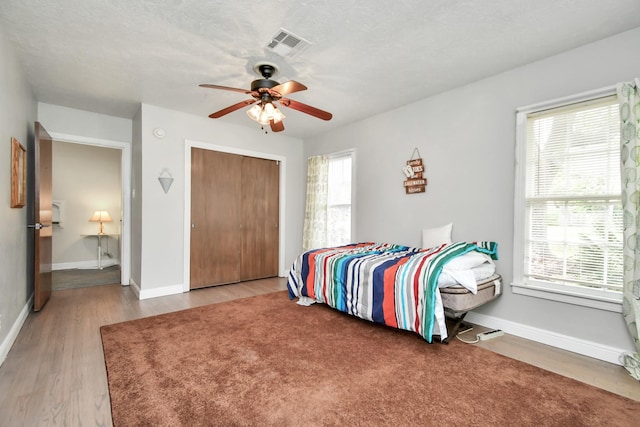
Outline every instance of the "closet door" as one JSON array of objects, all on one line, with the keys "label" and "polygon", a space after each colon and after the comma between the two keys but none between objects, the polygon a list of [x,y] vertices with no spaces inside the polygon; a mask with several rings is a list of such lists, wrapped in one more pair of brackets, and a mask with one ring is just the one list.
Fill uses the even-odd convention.
[{"label": "closet door", "polygon": [[241,242],[241,180],[242,156],[202,149],[192,148],[191,155],[191,231],[190,254],[190,288],[194,289],[208,286],[232,283],[240,281]]},{"label": "closet door", "polygon": [[242,226],[241,269],[240,274],[241,280],[249,280],[278,276],[279,230],[279,162],[275,161],[250,157],[243,157],[242,162],[242,187],[241,194]]}]

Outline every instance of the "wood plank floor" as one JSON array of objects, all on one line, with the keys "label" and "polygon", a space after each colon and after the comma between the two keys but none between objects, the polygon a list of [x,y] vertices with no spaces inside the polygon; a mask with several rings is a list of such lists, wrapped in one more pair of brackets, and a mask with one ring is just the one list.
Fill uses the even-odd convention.
[{"label": "wood plank floor", "polygon": [[[0,368],[0,426],[83,426],[88,425],[111,426],[110,404],[99,327],[103,325],[219,302],[287,289],[285,279],[275,278],[198,290],[183,294],[138,301],[130,288],[117,285],[109,285],[54,291],[51,299],[41,312],[30,314],[6,360]],[[489,349],[640,401],[640,384],[627,375],[624,368],[511,336],[505,336],[480,344]]]},{"label": "wood plank floor", "polygon": [[120,283],[120,265],[113,265],[115,266],[106,267],[102,269],[78,269],[54,270],[52,273],[52,290],[58,290],[91,286]]}]

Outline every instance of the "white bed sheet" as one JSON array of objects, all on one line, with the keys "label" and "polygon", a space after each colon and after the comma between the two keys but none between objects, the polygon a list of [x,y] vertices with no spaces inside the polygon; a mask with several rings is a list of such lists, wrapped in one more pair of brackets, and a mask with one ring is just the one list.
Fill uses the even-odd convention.
[{"label": "white bed sheet", "polygon": [[[452,286],[461,285],[474,294],[477,294],[477,282],[494,274],[496,270],[495,264],[488,255],[482,254],[476,252],[471,256],[467,257],[467,262],[462,262],[454,266],[445,265],[438,280],[438,288],[442,288]],[[482,259],[476,255],[483,255]],[[469,254],[466,254],[459,258],[465,257]],[[463,268],[456,268],[460,266]]]}]

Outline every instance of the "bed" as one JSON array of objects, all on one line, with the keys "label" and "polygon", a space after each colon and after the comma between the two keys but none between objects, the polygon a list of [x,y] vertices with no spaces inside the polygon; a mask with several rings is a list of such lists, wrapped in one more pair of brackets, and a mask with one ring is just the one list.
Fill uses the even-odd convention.
[{"label": "bed", "polygon": [[[291,299],[298,298],[298,304],[324,303],[338,310],[363,319],[396,328],[416,332],[431,344],[435,335],[445,342],[449,336],[446,323],[446,316],[452,317],[459,324],[467,311],[466,306],[477,307],[476,302],[482,300],[484,304],[499,295],[499,275],[495,275],[495,265],[492,261],[497,259],[497,242],[453,242],[425,249],[389,243],[364,242],[337,247],[311,250],[300,255],[293,264],[288,277],[288,291]],[[467,299],[463,305],[452,304],[450,300],[444,305],[441,293],[442,289],[454,289]],[[456,295],[445,291],[448,299],[456,302]],[[482,289],[478,291],[479,282]]]}]

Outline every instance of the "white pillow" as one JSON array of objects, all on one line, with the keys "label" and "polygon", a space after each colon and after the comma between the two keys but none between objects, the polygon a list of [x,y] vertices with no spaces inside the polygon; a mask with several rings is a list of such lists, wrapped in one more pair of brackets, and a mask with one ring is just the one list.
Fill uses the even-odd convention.
[{"label": "white pillow", "polygon": [[451,270],[467,270],[478,266],[488,261],[492,261],[489,255],[475,251],[471,251],[451,260],[445,264],[444,268]]},{"label": "white pillow", "polygon": [[445,244],[452,243],[451,236],[453,223],[450,223],[443,226],[426,229],[422,229],[422,247],[426,249],[431,248]]}]

